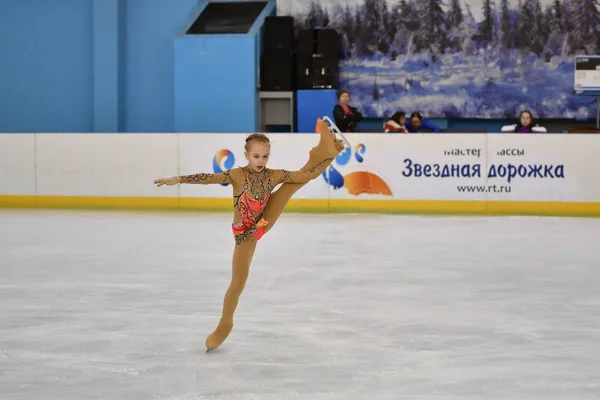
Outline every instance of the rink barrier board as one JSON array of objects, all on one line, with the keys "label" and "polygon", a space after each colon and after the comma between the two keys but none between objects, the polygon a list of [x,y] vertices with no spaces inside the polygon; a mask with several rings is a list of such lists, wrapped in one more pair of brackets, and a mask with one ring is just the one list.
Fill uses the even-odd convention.
[{"label": "rink barrier board", "polygon": [[[345,161],[337,158],[332,165],[345,177],[355,172],[371,174],[385,183],[393,194],[381,196],[375,180],[366,187],[344,187],[336,189],[321,176],[298,191],[287,207],[288,212],[514,215],[600,216],[600,142],[600,135],[504,135],[472,134],[426,135],[349,134],[355,146]],[[86,134],[34,133],[28,134],[0,134],[0,207],[75,208],[98,209],[232,211],[231,188],[218,185],[184,185],[158,188],[151,182],[158,177],[204,172],[213,173],[219,169],[236,167],[245,164],[242,145],[246,134]],[[272,134],[270,138],[274,149],[269,164],[271,168],[297,169],[305,163],[308,149],[318,143],[318,135]],[[432,165],[479,165],[482,173],[477,177],[454,176],[453,169],[449,178],[406,174],[406,158],[433,172]],[[512,181],[497,176],[491,177],[486,174],[491,165],[520,165],[524,172],[546,173],[547,165],[556,174],[555,166],[564,164],[563,177],[516,176]],[[495,185],[512,188],[511,192],[456,192],[459,186]],[[531,165],[540,167],[532,171]]]},{"label": "rink barrier board", "polygon": [[[397,214],[491,215],[499,216],[506,215],[559,216],[600,217],[600,203],[566,202],[508,201],[461,201],[425,200],[365,200],[291,199],[284,211],[299,213],[374,213]],[[0,207],[7,208],[82,209],[125,210],[151,210],[232,212],[232,199],[228,198],[124,197],[72,196],[0,196]]]}]

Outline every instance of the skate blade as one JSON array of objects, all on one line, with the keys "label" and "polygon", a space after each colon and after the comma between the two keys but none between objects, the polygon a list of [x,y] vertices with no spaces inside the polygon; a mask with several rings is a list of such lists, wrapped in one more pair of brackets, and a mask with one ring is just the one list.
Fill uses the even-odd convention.
[{"label": "skate blade", "polygon": [[342,133],[336,125],[328,116],[325,116],[321,119],[323,119],[329,128],[331,132],[335,135],[339,135],[343,143],[348,147],[352,147],[350,143],[343,133]]}]

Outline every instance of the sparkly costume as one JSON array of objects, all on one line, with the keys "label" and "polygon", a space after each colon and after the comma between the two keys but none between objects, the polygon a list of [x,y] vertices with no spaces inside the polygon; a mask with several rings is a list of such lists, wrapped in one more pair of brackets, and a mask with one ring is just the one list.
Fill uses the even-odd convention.
[{"label": "sparkly costume", "polygon": [[[217,349],[229,335],[233,327],[233,316],[248,276],[250,264],[258,241],[271,229],[283,211],[287,203],[293,195],[308,182],[320,176],[344,147],[331,132],[323,120],[319,120],[317,124],[320,140],[318,145],[311,150],[307,164],[298,171],[291,171],[280,169],[265,169],[257,174],[246,167],[242,167],[215,174],[202,173],[180,177],[180,183],[201,184],[217,184],[228,183],[233,186],[233,196],[234,218],[232,225],[232,230],[236,243],[233,256],[232,280],[224,299],[222,315],[216,330],[208,336],[205,343],[208,350]],[[278,184],[283,184],[276,192],[272,191]]]},{"label": "sparkly costume", "polygon": [[295,183],[304,184],[319,176],[332,161],[333,157],[323,160],[314,167],[304,171],[294,171],[265,169],[257,173],[246,167],[241,167],[215,174],[209,174],[203,173],[181,177],[181,183],[216,184],[228,183],[232,185],[234,194],[233,200],[235,212],[232,228],[237,246],[252,236],[258,240],[265,234],[268,221],[263,218],[263,214],[273,190],[277,185],[284,183]]}]

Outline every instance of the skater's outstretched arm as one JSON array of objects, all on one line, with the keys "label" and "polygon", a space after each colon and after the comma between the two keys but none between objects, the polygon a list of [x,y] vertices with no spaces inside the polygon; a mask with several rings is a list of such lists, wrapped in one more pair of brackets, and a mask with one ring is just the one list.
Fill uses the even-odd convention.
[{"label": "skater's outstretched arm", "polygon": [[223,172],[214,174],[212,173],[198,173],[198,174],[179,176],[179,183],[186,184],[221,184],[226,183],[230,184],[233,183],[230,170],[228,170]]},{"label": "skater's outstretched arm", "polygon": [[162,178],[154,181],[159,187],[163,185],[188,184],[226,184],[224,183],[233,184],[232,170],[228,170],[220,173],[199,173],[190,175],[176,176],[169,178]]}]

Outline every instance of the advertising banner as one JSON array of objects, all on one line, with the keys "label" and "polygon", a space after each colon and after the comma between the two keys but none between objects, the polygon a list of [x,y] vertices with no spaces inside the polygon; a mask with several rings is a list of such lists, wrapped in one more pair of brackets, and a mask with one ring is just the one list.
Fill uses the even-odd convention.
[{"label": "advertising banner", "polygon": [[328,178],[331,190],[331,197],[336,199],[349,198],[392,200],[485,200],[485,194],[457,189],[462,186],[485,183],[485,177],[480,174],[481,163],[485,163],[485,135],[452,135],[452,139],[438,135],[392,135],[356,134],[349,137],[354,146],[338,156],[332,167]]},{"label": "advertising banner", "polygon": [[[600,135],[498,134],[360,134],[347,135],[352,145],[337,156],[327,170],[298,190],[289,205],[290,209],[308,211],[481,213],[555,215],[600,215]],[[248,164],[243,151],[247,134],[42,134],[38,135],[0,135],[0,179],[0,194],[4,199],[0,204],[44,204],[55,200],[62,205],[84,206],[86,202],[95,205],[136,207],[147,206],[230,210],[234,190],[230,184],[190,184],[158,188],[152,183],[155,178],[202,173],[215,174]],[[275,169],[300,170],[308,160],[310,150],[319,143],[319,134],[270,134],[271,148],[269,167]]]},{"label": "advertising banner", "polygon": [[35,182],[35,134],[18,134],[0,134],[0,196],[5,195],[34,195],[36,191]]},{"label": "advertising banner", "polygon": [[[352,146],[338,155],[328,170],[297,193],[295,198],[375,200],[510,201],[600,201],[600,177],[600,159],[594,152],[600,147],[598,138],[591,135],[533,135],[513,134],[491,135],[482,134],[414,135],[349,134]],[[180,135],[180,174],[202,172],[215,173],[246,164],[243,145],[246,135]],[[318,135],[291,135],[275,134],[269,136],[273,145],[269,168],[300,169],[308,158],[308,151],[318,143]],[[212,185],[205,187],[198,185],[186,185],[181,188],[181,197],[229,197],[232,189],[228,186]]]},{"label": "advertising banner", "polygon": [[600,138],[596,135],[543,135],[503,134],[503,135],[487,135],[488,155],[488,178],[486,191],[490,201],[534,201],[557,202],[600,202],[600,159],[597,154],[600,149]]}]

